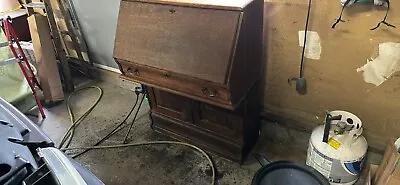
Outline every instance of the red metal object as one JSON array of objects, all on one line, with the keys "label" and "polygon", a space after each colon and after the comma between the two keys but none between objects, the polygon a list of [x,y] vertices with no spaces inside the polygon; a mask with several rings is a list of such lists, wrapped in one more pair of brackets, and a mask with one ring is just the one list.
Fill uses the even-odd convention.
[{"label": "red metal object", "polygon": [[[20,45],[19,40],[14,29],[13,28],[11,24],[11,19],[7,18],[9,19],[4,19],[2,20],[2,24],[7,40],[8,40],[10,49],[16,59],[19,59],[18,64],[21,70],[31,89],[34,96],[40,112],[43,119],[46,117],[42,105],[35,89],[35,85],[40,88],[39,89],[43,90],[42,89],[40,85],[35,76],[31,66],[30,65],[21,46]],[[18,51],[14,48],[13,44],[15,43],[17,45]]]}]

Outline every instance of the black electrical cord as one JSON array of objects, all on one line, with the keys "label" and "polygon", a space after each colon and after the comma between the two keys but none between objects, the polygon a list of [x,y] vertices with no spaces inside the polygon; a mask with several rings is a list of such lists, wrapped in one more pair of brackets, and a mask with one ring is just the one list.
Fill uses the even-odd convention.
[{"label": "black electrical cord", "polygon": [[128,143],[126,142],[132,128],[138,114],[140,110],[142,104],[145,97],[145,95],[143,95],[138,107],[133,119],[130,124],[130,126],[127,133],[126,133],[125,137],[123,141],[123,145],[124,144]]},{"label": "black electrical cord", "polygon": [[[390,8],[390,0],[383,0],[385,1],[387,5],[387,10],[384,19],[380,22],[378,23],[376,27],[369,29],[371,30],[375,30],[380,27],[381,24],[384,24],[389,27],[395,28],[397,27],[393,25],[387,22],[386,22]],[[338,18],[334,24],[332,25],[332,29],[334,29],[338,23],[342,22],[346,22],[342,19],[342,17],[344,10],[352,0],[347,0],[344,4],[342,8],[341,12]],[[354,3],[357,3],[358,1],[359,0],[355,0]]]},{"label": "black electrical cord", "polygon": [[386,22],[386,18],[387,19],[390,8],[390,2],[389,0],[385,0],[385,1],[387,4],[387,9],[384,19],[380,22],[378,23],[376,27],[369,29],[371,30],[375,30],[380,27],[381,24],[384,24],[389,27],[395,28],[397,27],[391,24]]},{"label": "black electrical cord", "polygon": [[[144,94],[140,104],[143,102],[145,95],[146,90],[144,86],[135,88],[136,98],[135,104],[131,110],[126,118],[121,123],[94,146],[88,147],[82,147],[70,148],[68,147],[73,137],[73,133],[75,129],[78,125],[96,106],[99,102],[103,94],[102,89],[96,86],[89,87],[83,88],[73,92],[68,98],[67,105],[68,110],[71,121],[71,125],[65,134],[60,145],[60,150],[64,151],[69,150],[86,150],[72,157],[74,158],[92,149],[109,149],[113,148],[134,147],[152,145],[177,145],[186,146],[198,151],[205,157],[206,157],[211,167],[212,175],[211,185],[215,185],[216,173],[215,166],[210,156],[201,149],[194,145],[182,142],[170,141],[155,141],[136,143],[122,144],[118,145],[100,146],[96,146],[123,128],[122,126],[130,116],[137,104],[139,96],[139,94]],[[75,92],[89,88],[95,88],[99,90],[99,95],[97,99],[93,105],[80,117],[76,120],[74,119],[74,115],[72,111],[71,107],[69,103],[69,100]],[[131,129],[133,124],[140,109],[140,105],[135,115],[135,117],[131,124]],[[67,146],[63,148],[65,142]]]},{"label": "black electrical cord", "polygon": [[288,79],[288,83],[290,86],[292,81],[296,81],[296,91],[300,94],[306,94],[307,92],[307,86],[306,79],[302,77],[304,77],[304,65],[305,53],[307,41],[308,30],[310,17],[311,7],[312,0],[309,0],[308,3],[308,8],[306,20],[305,25],[304,35],[304,39],[302,51],[300,66],[299,75],[298,77],[291,77]]},{"label": "black electrical cord", "polygon": [[[92,146],[97,146],[103,142],[116,133],[121,126],[126,123],[127,120],[130,116],[135,108],[137,104],[139,99],[139,95],[137,93],[136,95],[136,99],[134,105],[131,110],[130,110],[128,114],[123,121],[122,121],[110,132],[96,143]],[[81,155],[89,151],[91,149],[87,149],[71,157],[74,158],[79,157]]]},{"label": "black electrical cord", "polygon": [[[338,18],[334,24],[332,25],[332,29],[334,29],[338,23],[343,22],[345,22],[342,18],[343,13],[345,8],[350,2],[352,0],[347,0],[344,4],[342,8],[341,12]],[[355,3],[359,0],[355,0],[354,3]]]},{"label": "black electrical cord", "polygon": [[308,9],[306,21],[305,26],[304,40],[303,45],[301,60],[300,67],[299,77],[302,78],[303,78],[304,74],[304,59],[306,46],[307,40],[307,35],[309,23],[310,14],[311,10],[311,4],[312,0],[309,0],[308,5]]}]

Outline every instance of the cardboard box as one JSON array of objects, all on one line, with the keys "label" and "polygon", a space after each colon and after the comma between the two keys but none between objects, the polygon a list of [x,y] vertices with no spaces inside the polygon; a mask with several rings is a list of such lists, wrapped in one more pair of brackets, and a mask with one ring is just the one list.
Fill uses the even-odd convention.
[{"label": "cardboard box", "polygon": [[47,18],[44,16],[39,14],[35,14],[28,17],[28,21],[33,44],[34,50],[38,71],[39,80],[42,87],[44,96],[47,101],[59,101],[64,99],[64,95],[59,72],[56,60],[56,56],[50,33],[50,30]]},{"label": "cardboard box", "polygon": [[20,5],[18,1],[19,0],[0,0],[0,13],[2,13],[13,10],[18,9],[19,9]]},{"label": "cardboard box", "polygon": [[[395,143],[395,139],[391,139],[387,147],[382,161],[378,168],[376,165],[371,165],[370,168],[370,172],[369,177],[370,178],[365,181],[368,182],[369,180],[369,183],[373,182],[372,185],[400,185],[400,164],[399,166],[400,154],[397,148],[394,143]],[[373,175],[374,169],[377,168],[376,171],[375,175]]]}]

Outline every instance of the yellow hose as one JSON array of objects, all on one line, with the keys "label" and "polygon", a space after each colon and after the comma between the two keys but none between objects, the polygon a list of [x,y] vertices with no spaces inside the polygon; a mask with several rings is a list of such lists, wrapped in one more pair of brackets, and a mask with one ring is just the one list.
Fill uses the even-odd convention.
[{"label": "yellow hose", "polygon": [[150,145],[169,144],[181,145],[186,146],[193,149],[198,151],[205,157],[206,157],[210,165],[212,172],[212,178],[211,185],[214,185],[215,183],[215,169],[214,164],[208,154],[198,147],[194,145],[186,143],[181,142],[169,141],[152,141],[148,142],[133,143],[116,145],[103,146],[83,147],[64,148],[60,149],[63,151],[72,150],[76,150],[95,149],[108,149],[115,148],[130,147],[139,146]]},{"label": "yellow hose", "polygon": [[[211,185],[214,185],[216,176],[215,167],[213,162],[209,155],[205,151],[194,145],[188,143],[172,141],[155,141],[135,143],[124,144],[116,145],[100,146],[82,147],[78,147],[68,148],[72,140],[74,132],[76,128],[90,113],[97,105],[100,101],[103,95],[103,91],[100,87],[96,86],[88,86],[75,91],[69,95],[66,102],[69,115],[71,124],[65,133],[60,143],[59,147],[61,151],[74,150],[97,149],[107,149],[116,148],[129,147],[149,145],[170,144],[186,146],[193,149],[198,151],[205,157],[206,157],[210,165],[212,172],[212,178]],[[73,95],[80,91],[87,89],[91,89],[89,88],[97,89],[99,92],[98,98],[96,100],[84,114],[80,116],[77,120],[74,120],[74,115],[70,105],[70,100]]]},{"label": "yellow hose", "polygon": [[[103,91],[100,87],[94,86],[89,86],[87,87],[81,88],[75,91],[69,95],[66,102],[69,115],[71,124],[70,126],[65,133],[60,143],[59,148],[61,148],[65,145],[66,149],[70,144],[72,140],[75,129],[81,122],[83,120],[87,117],[100,101],[102,97],[103,93]],[[70,105],[70,100],[72,96],[78,92],[87,89],[91,89],[89,88],[97,89],[99,92],[99,94],[95,102],[90,106],[88,110],[87,109],[83,115],[81,115],[75,122],[74,115],[72,109]]]}]

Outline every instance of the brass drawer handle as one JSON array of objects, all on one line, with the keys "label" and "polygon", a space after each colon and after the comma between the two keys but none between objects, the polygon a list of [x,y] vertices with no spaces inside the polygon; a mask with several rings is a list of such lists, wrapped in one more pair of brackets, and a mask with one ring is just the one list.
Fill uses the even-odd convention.
[{"label": "brass drawer handle", "polygon": [[216,92],[215,91],[211,91],[209,94],[209,97],[215,97],[216,96]]},{"label": "brass drawer handle", "polygon": [[210,90],[207,88],[203,88],[202,90],[203,94],[204,94],[210,97],[215,97],[217,93],[215,90]]},{"label": "brass drawer handle", "polygon": [[139,70],[137,69],[132,70],[132,68],[130,67],[126,70],[130,73],[134,73],[135,75],[139,75]]}]

